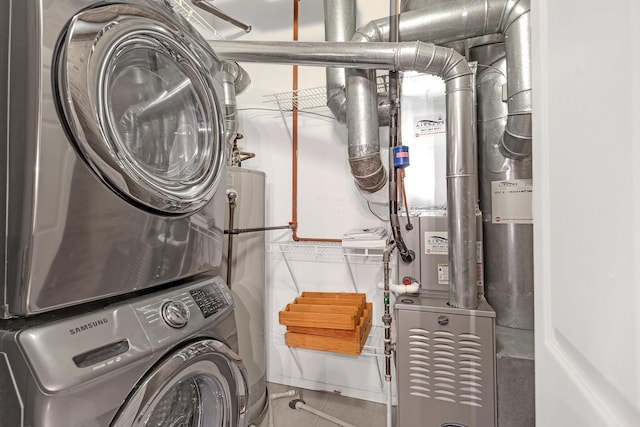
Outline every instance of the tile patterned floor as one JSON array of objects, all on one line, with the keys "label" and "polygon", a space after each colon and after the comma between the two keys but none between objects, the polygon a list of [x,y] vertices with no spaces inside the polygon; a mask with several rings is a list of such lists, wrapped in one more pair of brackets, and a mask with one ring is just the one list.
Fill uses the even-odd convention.
[{"label": "tile patterned floor", "polygon": [[[330,393],[301,389],[302,398],[308,406],[327,413],[357,427],[386,427],[386,406],[382,404],[346,397]],[[287,397],[272,401],[273,419],[273,427],[335,427],[335,424],[306,411],[298,409],[291,409],[288,403],[296,397]],[[269,394],[281,393],[296,388],[273,383],[268,383]],[[269,427],[267,416],[258,427]]]}]

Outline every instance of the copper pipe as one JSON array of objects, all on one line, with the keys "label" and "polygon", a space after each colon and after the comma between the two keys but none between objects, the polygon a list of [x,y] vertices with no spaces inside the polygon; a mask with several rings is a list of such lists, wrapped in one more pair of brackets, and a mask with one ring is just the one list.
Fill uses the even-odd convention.
[{"label": "copper pipe", "polygon": [[404,228],[409,231],[413,229],[413,225],[411,223],[410,215],[408,206],[408,202],[406,194],[405,179],[405,172],[404,168],[399,170],[401,193],[403,202],[406,214],[407,219],[407,223]]},{"label": "copper pipe", "polygon": [[[309,238],[298,236],[297,231],[298,224],[297,215],[298,191],[297,179],[298,163],[298,65],[293,65],[292,102],[292,219],[291,223],[292,227],[292,239],[295,241],[320,242],[341,242],[341,239],[323,238]],[[293,40],[298,42],[298,4],[299,0],[293,0]]]}]

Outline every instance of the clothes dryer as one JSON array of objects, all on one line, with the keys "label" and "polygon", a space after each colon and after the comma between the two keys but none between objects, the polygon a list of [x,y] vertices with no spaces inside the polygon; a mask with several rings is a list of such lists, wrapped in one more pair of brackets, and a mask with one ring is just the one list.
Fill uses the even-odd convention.
[{"label": "clothes dryer", "polygon": [[[247,393],[246,372],[237,352],[237,337],[232,296],[220,277],[199,277],[179,286],[77,315],[66,316],[52,320],[48,314],[33,318],[4,321],[17,326],[0,332],[0,383],[2,387],[0,403],[0,418],[5,426],[126,427],[246,427]],[[46,322],[38,324],[42,316],[47,317]],[[20,326],[21,322],[32,326]]]},{"label": "clothes dryer", "polygon": [[0,318],[26,316],[159,285],[211,270],[220,264],[224,216],[224,194],[216,190],[224,172],[224,122],[222,114],[221,64],[203,38],[165,0],[96,1],[86,0],[4,0],[0,2],[0,149],[0,195],[5,202],[0,211],[0,251],[2,282],[0,302]]}]

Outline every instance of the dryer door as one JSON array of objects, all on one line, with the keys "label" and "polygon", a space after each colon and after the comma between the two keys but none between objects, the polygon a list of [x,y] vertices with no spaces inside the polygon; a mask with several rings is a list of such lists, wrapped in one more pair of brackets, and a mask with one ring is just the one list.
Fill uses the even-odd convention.
[{"label": "dryer door", "polygon": [[76,147],[95,174],[122,197],[135,204],[157,213],[182,214],[194,212],[206,204],[212,197],[221,177],[224,164],[224,134],[223,121],[215,90],[222,87],[212,76],[220,72],[220,64],[209,47],[185,21],[161,2],[150,4],[139,0],[134,4],[108,4],[82,11],[72,19],[58,47],[54,76],[62,118]]},{"label": "dryer door", "polygon": [[239,357],[225,345],[215,340],[204,340],[192,344],[172,354],[153,370],[144,381],[135,388],[111,424],[112,427],[223,427],[245,427],[247,396],[246,372]]}]

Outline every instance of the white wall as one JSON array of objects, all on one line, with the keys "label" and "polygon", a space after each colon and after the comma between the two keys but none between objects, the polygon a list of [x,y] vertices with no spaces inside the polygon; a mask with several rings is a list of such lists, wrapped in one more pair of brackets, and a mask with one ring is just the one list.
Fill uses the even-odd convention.
[{"label": "white wall", "polygon": [[536,382],[537,424],[541,426],[579,425],[584,426],[640,426],[640,214],[640,85],[640,9],[637,1],[538,0],[533,2],[534,106],[534,186],[536,313]]},{"label": "white wall", "polygon": [[[299,191],[298,216],[300,236],[337,238],[350,228],[378,225],[379,221],[369,213],[363,198],[359,196],[349,172],[346,151],[346,127],[338,123],[326,107],[310,111],[327,116],[299,113]],[[249,73],[253,82],[246,92],[237,97],[240,110],[240,131],[246,138],[239,143],[242,149],[257,153],[257,159],[248,161],[244,166],[263,170],[267,173],[268,201],[267,223],[284,224],[291,220],[291,140],[280,113],[276,111],[249,110],[253,108],[277,109],[276,105],[266,102],[264,96],[292,91],[292,66],[242,63]],[[253,30],[248,34],[220,21],[214,22],[218,31],[227,39],[292,41],[292,0],[280,1],[252,2],[249,9],[246,2],[220,1],[218,6],[231,15],[252,25]],[[299,5],[299,40],[304,41],[324,41],[323,1],[301,1]],[[325,86],[325,69],[318,67],[299,67],[299,89]],[[386,14],[389,8],[386,1],[377,0],[367,3],[367,8],[358,12],[358,26]],[[287,113],[285,119],[290,132],[291,114]]]},{"label": "white wall", "polygon": [[[346,128],[335,120],[327,107],[310,111],[327,116],[299,113],[298,190],[298,235],[303,237],[338,238],[349,229],[379,226],[383,223],[370,213],[364,199],[354,185],[347,161]],[[278,323],[277,313],[297,296],[294,281],[279,251],[267,253],[267,333],[270,341],[268,379],[275,382],[323,390],[336,391],[349,396],[379,401],[385,400],[378,373],[380,358],[347,356],[301,349],[289,350],[283,343],[283,329]],[[241,64],[250,74],[252,83],[248,90],[237,98],[240,115],[240,131],[246,137],[238,143],[244,151],[256,152],[257,157],[244,163],[244,167],[261,170],[266,173],[267,225],[285,225],[292,219],[291,166],[290,113],[285,113],[284,120],[279,111],[266,111],[258,109],[276,109],[277,105],[266,103],[263,96],[292,91],[292,67],[266,64]],[[221,21],[213,21],[216,28],[225,39],[292,41],[293,4],[291,0],[240,2],[227,0],[215,2],[217,6],[235,18],[253,26],[252,32],[247,34]],[[300,290],[353,291],[349,271],[342,257],[322,257],[321,262],[309,262],[310,257],[293,256],[291,266]],[[352,258],[352,269],[360,292],[367,292],[367,300],[375,302],[374,323],[381,324],[382,296],[376,286],[381,279],[381,259]],[[299,41],[324,41],[323,1],[299,1]],[[325,86],[325,68],[300,67],[298,88],[305,89]],[[388,1],[369,1],[358,11],[358,26],[388,14]],[[272,232],[267,235],[267,242],[290,239],[290,232]],[[384,217],[387,213],[386,206],[373,204],[373,209]],[[385,146],[389,143],[383,138],[380,145]]]}]

